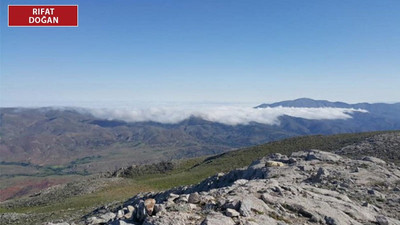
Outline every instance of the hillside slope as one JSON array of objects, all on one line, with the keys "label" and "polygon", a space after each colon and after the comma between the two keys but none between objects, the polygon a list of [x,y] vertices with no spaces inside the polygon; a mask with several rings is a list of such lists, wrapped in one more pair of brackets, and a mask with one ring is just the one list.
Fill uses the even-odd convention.
[{"label": "hillside slope", "polygon": [[212,225],[225,224],[229,225],[242,224],[270,224],[274,225],[295,224],[326,224],[330,225],[339,224],[381,224],[400,225],[400,168],[394,164],[388,164],[383,160],[373,157],[364,157],[360,160],[354,160],[331,153],[315,150],[294,152],[289,156],[274,154],[256,161],[246,168],[231,171],[226,174],[220,173],[203,181],[197,185],[181,187],[158,193],[146,193],[135,196],[114,212],[97,212],[81,222],[88,224],[96,224],[100,222],[108,224],[183,225],[191,224]]},{"label": "hillside slope", "polygon": [[[221,172],[225,172],[248,165],[253,161],[276,152],[288,155],[296,151],[305,151],[309,149],[320,149],[325,151],[336,152],[358,159],[365,155],[353,154],[353,149],[362,149],[366,142],[378,144],[374,151],[365,151],[372,156],[376,154],[389,163],[398,163],[400,159],[400,132],[380,132],[353,134],[345,134],[326,136],[309,136],[292,138],[209,157],[203,157],[194,159],[175,161],[172,167],[164,165],[149,165],[142,168],[132,167],[119,170],[100,179],[96,178],[86,181],[76,182],[72,185],[62,186],[23,199],[8,201],[0,204],[0,210],[3,214],[4,221],[10,221],[14,224],[39,224],[43,221],[55,221],[62,218],[63,221],[79,221],[81,216],[92,211],[98,207],[101,212],[118,208],[125,200],[139,192],[165,190],[177,186],[195,184],[208,177]],[[75,194],[72,190],[78,190]]]}]

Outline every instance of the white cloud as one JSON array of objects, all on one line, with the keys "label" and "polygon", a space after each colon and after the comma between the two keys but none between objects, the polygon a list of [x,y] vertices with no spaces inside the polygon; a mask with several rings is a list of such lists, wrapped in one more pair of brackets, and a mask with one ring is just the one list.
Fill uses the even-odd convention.
[{"label": "white cloud", "polygon": [[163,123],[178,123],[192,116],[199,117],[206,120],[230,125],[247,124],[251,122],[255,122],[265,124],[279,124],[279,117],[284,115],[307,119],[320,120],[347,119],[352,118],[351,113],[358,112],[366,113],[366,110],[349,108],[300,108],[290,107],[256,108],[240,106],[215,106],[209,107],[203,106],[201,107],[154,107],[138,109],[90,109],[89,111],[93,116],[104,119],[113,120],[122,120],[128,122],[136,122],[151,121]]}]

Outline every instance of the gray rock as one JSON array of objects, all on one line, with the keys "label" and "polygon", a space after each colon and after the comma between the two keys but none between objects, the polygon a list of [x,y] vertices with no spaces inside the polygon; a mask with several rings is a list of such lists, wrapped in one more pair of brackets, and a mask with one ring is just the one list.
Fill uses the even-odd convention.
[{"label": "gray rock", "polygon": [[135,209],[132,205],[128,205],[127,208],[129,212],[133,212]]},{"label": "gray rock", "polygon": [[227,208],[225,214],[226,216],[231,217],[236,217],[240,216],[240,213],[235,210],[236,209]]},{"label": "gray rock", "polygon": [[201,224],[202,225],[235,225],[235,222],[229,217],[227,217],[219,213],[214,213],[216,214],[211,214],[207,216]]},{"label": "gray rock", "polygon": [[385,199],[386,197],[384,194],[378,191],[373,189],[369,189],[367,192],[367,193],[376,197],[380,199]]},{"label": "gray rock", "polygon": [[91,217],[87,219],[86,223],[90,225],[94,225],[106,223],[107,221],[101,218],[95,217]]},{"label": "gray rock", "polygon": [[46,225],[70,225],[70,224],[66,222],[57,223],[53,223],[49,222],[51,223],[46,223]]},{"label": "gray rock", "polygon": [[369,156],[367,156],[362,159],[362,160],[372,162],[376,164],[382,165],[386,165],[386,162],[383,160],[375,157]]},{"label": "gray rock", "polygon": [[288,161],[289,164],[293,164],[297,162],[297,159],[295,158],[290,157]]},{"label": "gray rock", "polygon": [[338,155],[329,152],[325,152],[317,150],[310,150],[307,155],[305,159],[308,161],[311,160],[318,160],[322,161],[335,162],[339,161],[342,157]]},{"label": "gray rock", "polygon": [[124,210],[119,210],[118,209],[117,216],[118,219],[123,218],[125,213],[124,214]]},{"label": "gray rock", "polygon": [[322,167],[320,167],[317,172],[317,173],[313,178],[312,176],[312,181],[315,182],[320,182],[329,176],[330,174],[328,170]]},{"label": "gray rock", "polygon": [[162,204],[155,204],[154,208],[154,212],[156,215],[162,213],[166,211],[165,206]]},{"label": "gray rock", "polygon": [[326,177],[330,175],[329,171],[326,169],[322,167],[321,166],[318,170],[317,175],[317,177]]},{"label": "gray rock", "polygon": [[86,220],[86,224],[93,225],[106,223],[107,222],[103,219],[93,216],[91,217]]},{"label": "gray rock", "polygon": [[380,215],[376,217],[376,220],[377,224],[382,225],[389,225],[389,221],[388,220],[385,216]]},{"label": "gray rock", "polygon": [[188,202],[194,204],[198,204],[200,201],[200,194],[199,196],[198,192],[193,192],[195,193],[192,193],[189,195]]},{"label": "gray rock", "polygon": [[130,220],[132,220],[134,215],[136,215],[135,210],[135,209],[132,205],[128,205],[126,209],[125,211],[124,209],[124,218]]},{"label": "gray rock", "polygon": [[305,159],[307,157],[308,153],[309,152],[303,151],[299,151],[291,153],[290,157],[292,158],[301,159]]},{"label": "gray rock", "polygon": [[253,196],[247,196],[247,197],[242,199],[240,204],[240,208],[239,211],[241,215],[246,217],[250,217],[256,213],[262,214],[269,210],[269,207],[261,200]]},{"label": "gray rock", "polygon": [[286,163],[289,159],[287,156],[279,153],[273,153],[268,156],[268,157],[273,160],[276,161],[282,162]]},{"label": "gray rock", "polygon": [[179,195],[172,193],[170,193],[169,196],[168,201],[174,201],[175,199],[179,198]]},{"label": "gray rock", "polygon": [[237,185],[244,185],[249,182],[248,181],[247,179],[246,179],[239,179],[235,181],[234,184]]},{"label": "gray rock", "polygon": [[337,221],[333,218],[328,216],[326,216],[325,219],[326,224],[329,225],[339,225]]},{"label": "gray rock", "polygon": [[221,177],[225,175],[225,173],[221,172],[217,174],[217,177]]},{"label": "gray rock", "polygon": [[315,170],[314,169],[314,167],[309,165],[300,165],[302,166],[298,166],[301,171],[305,171],[306,172]]},{"label": "gray rock", "polygon": [[198,208],[196,204],[188,203],[189,208],[190,210],[194,210]]},{"label": "gray rock", "polygon": [[184,195],[179,195],[181,196],[174,201],[177,203],[187,203],[188,201],[189,195],[187,194],[182,194]]},{"label": "gray rock", "polygon": [[[142,225],[179,225],[196,224],[200,224],[200,219],[200,217],[186,213],[178,212],[169,212],[169,213],[165,215],[160,217],[156,216],[151,217],[147,217],[144,221]],[[199,222],[195,223],[195,221],[199,221]]]},{"label": "gray rock", "polygon": [[104,220],[106,222],[108,222],[114,220],[116,218],[116,214],[111,212],[107,212],[109,213],[106,213],[100,216],[100,218]]},{"label": "gray rock", "polygon": [[227,201],[222,207],[224,209],[230,208],[231,209],[239,210],[240,206],[240,201],[237,199],[231,199]]},{"label": "gray rock", "polygon": [[136,225],[133,223],[127,222],[123,220],[116,220],[112,222],[111,221],[110,225]]},{"label": "gray rock", "polygon": [[216,204],[216,201],[214,197],[210,195],[204,195],[206,196],[201,196],[200,202],[203,204]]},{"label": "gray rock", "polygon": [[311,208],[312,206],[307,204],[301,203],[303,204],[299,204],[296,202],[292,202],[292,204],[287,204],[286,207],[292,211],[296,212],[302,216],[308,218],[312,222],[318,222],[322,221],[322,220],[318,213],[317,213]]},{"label": "gray rock", "polygon": [[263,193],[261,197],[264,202],[268,204],[274,205],[279,202],[279,198],[278,197],[274,197],[267,193]]}]

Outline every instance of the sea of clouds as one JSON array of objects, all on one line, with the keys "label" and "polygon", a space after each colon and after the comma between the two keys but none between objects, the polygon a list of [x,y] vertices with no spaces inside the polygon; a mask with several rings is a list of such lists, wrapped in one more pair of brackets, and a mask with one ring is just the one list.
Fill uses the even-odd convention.
[{"label": "sea of clouds", "polygon": [[347,119],[351,119],[354,112],[368,113],[364,109],[342,108],[331,108],[327,107],[321,108],[282,107],[276,107],[258,108],[243,106],[235,106],[183,107],[171,106],[169,107],[154,107],[130,109],[114,108],[116,109],[104,108],[89,109],[89,113],[98,118],[110,120],[120,120],[128,122],[140,122],[149,121],[172,124],[180,122],[193,116],[201,118],[205,120],[231,125],[246,124],[253,122],[272,125],[279,124],[279,117],[284,115],[288,116],[314,120],[324,120]]}]

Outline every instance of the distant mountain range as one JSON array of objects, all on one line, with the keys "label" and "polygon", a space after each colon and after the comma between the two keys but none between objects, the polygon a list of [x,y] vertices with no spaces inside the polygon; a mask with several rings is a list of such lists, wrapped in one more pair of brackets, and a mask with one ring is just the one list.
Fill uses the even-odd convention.
[{"label": "distant mountain range", "polygon": [[[0,143],[0,160],[1,164],[22,163],[26,167],[39,169],[51,165],[60,165],[55,171],[59,173],[71,173],[85,171],[89,173],[108,170],[134,163],[142,163],[222,153],[236,148],[254,145],[299,135],[346,133],[400,129],[400,103],[392,104],[377,103],[373,104],[365,103],[351,104],[302,98],[291,101],[286,101],[269,104],[261,104],[256,108],[275,107],[324,107],[365,109],[369,113],[353,112],[350,119],[316,120],[293,117],[285,115],[279,117],[280,123],[271,125],[253,122],[249,124],[232,126],[195,117],[191,117],[176,124],[165,124],[153,122],[137,122],[131,123],[119,120],[111,120],[99,119],[88,113],[83,113],[79,110],[69,109],[43,108],[1,108]],[[22,168],[19,173],[25,173]]]},{"label": "distant mountain range", "polygon": [[324,107],[341,108],[345,108],[364,109],[368,111],[370,115],[372,115],[376,117],[392,119],[396,120],[400,120],[400,103],[389,104],[385,103],[362,103],[350,104],[342,102],[332,102],[324,100],[315,100],[307,98],[300,98],[295,100],[283,101],[270,104],[261,104],[255,108],[276,107],[280,106],[285,107],[300,107],[319,108]]},{"label": "distant mountain range", "polygon": [[335,108],[346,108],[363,109],[368,111],[368,113],[364,113],[354,112],[351,119],[343,120],[308,120],[299,118],[287,117],[281,117],[281,127],[286,130],[298,133],[315,134],[349,133],[356,132],[400,129],[400,103],[389,104],[385,103],[365,103],[349,104],[342,102],[332,102],[324,100],[315,100],[307,98],[301,98],[295,100],[285,101],[269,104],[261,104],[255,108],[278,107],[295,107],[318,108],[328,107]]}]

